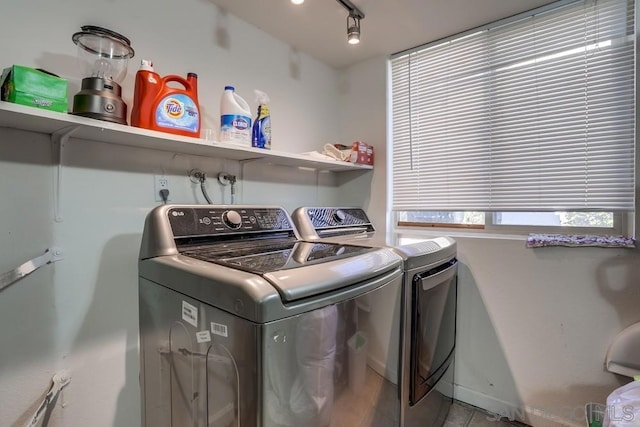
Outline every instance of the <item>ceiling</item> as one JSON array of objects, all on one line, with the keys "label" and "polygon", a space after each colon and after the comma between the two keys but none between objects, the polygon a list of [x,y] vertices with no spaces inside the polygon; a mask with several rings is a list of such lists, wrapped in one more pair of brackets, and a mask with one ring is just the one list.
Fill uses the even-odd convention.
[{"label": "ceiling", "polygon": [[335,68],[345,67],[375,56],[391,54],[526,11],[550,3],[555,0],[351,0],[366,15],[361,22],[361,44],[350,46],[347,42],[347,11],[337,0],[307,0],[301,5],[294,5],[288,0],[210,0],[221,8],[273,36]]}]

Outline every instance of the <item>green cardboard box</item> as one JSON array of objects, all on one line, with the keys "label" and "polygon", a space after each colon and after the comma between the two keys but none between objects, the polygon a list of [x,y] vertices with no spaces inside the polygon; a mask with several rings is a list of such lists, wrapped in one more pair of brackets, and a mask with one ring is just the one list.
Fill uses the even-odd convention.
[{"label": "green cardboard box", "polygon": [[14,103],[66,113],[68,105],[67,98],[67,81],[51,74],[32,68],[16,65],[4,69],[0,79],[0,99]]}]

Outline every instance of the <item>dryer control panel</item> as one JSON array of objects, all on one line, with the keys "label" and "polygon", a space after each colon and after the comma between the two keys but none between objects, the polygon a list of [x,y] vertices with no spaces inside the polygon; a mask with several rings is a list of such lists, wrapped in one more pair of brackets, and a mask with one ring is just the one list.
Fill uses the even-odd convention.
[{"label": "dryer control panel", "polygon": [[370,225],[371,223],[363,209],[357,208],[341,208],[320,207],[316,208],[307,208],[306,213],[314,228],[318,229],[330,227],[353,226]]}]

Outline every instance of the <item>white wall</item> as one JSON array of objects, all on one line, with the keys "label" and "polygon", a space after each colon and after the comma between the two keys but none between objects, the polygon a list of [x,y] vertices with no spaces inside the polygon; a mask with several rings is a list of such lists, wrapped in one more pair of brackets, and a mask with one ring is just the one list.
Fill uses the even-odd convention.
[{"label": "white wall", "polygon": [[[54,372],[69,370],[72,380],[59,400],[49,427],[117,426],[124,427],[139,425],[140,415],[138,372],[137,256],[145,214],[154,207],[153,174],[166,174],[169,178],[172,203],[204,203],[198,187],[187,179],[189,169],[200,168],[211,178],[223,170],[239,176],[238,203],[280,204],[290,211],[300,205],[337,205],[345,184],[371,173],[356,173],[343,180],[335,174],[255,163],[193,156],[71,139],[64,148],[60,208],[62,222],[53,221],[54,197],[52,193],[55,168],[48,135],[0,128],[0,273],[4,273],[55,245],[63,248],[65,259],[44,267],[0,293],[0,426],[21,426],[40,401]],[[136,53],[122,88],[131,108],[133,80],[140,58],[152,58],[160,75],[199,73],[199,99],[205,115],[203,127],[217,127],[218,105],[224,84],[232,84],[253,104],[252,90],[259,87],[272,97],[273,147],[280,151],[301,152],[320,149],[325,142],[337,140],[339,73],[224,12],[206,0],[167,1],[73,0],[54,2],[43,0],[7,0],[2,3],[3,24],[0,28],[0,67],[16,64],[45,68],[70,80],[70,102],[82,76],[75,59],[76,49],[70,38],[84,24],[100,25],[129,36]],[[214,203],[229,202],[229,188],[223,188],[214,180],[208,180],[207,187]],[[369,187],[361,187],[356,192],[366,194]]]},{"label": "white wall", "polygon": [[[386,111],[386,76],[387,58],[383,56],[361,62],[342,71],[340,82],[340,141],[348,145],[355,141],[362,141],[374,147],[375,168],[373,174],[366,175],[344,174],[340,176],[345,189],[341,194],[343,206],[359,206],[364,208],[377,230],[384,230],[386,221],[387,169],[387,155],[386,142],[387,134]],[[364,187],[367,192],[361,192]]]},{"label": "white wall", "polygon": [[303,152],[321,148],[324,143],[336,139],[336,97],[338,93],[338,75],[336,71],[225,12],[207,0],[168,1],[84,0],[68,0],[53,2],[42,0],[4,0],[2,6],[3,23],[0,33],[1,67],[17,64],[47,69],[68,79],[70,100],[78,90],[83,74],[71,36],[83,25],[99,25],[120,33],[131,40],[136,55],[129,62],[129,71],[123,85],[123,97],[131,107],[135,74],[142,59],[151,59],[159,75],[175,74],[186,78],[188,72],[198,73],[198,94],[203,116],[203,128],[217,128],[219,124],[219,102],[225,85],[234,85],[237,91],[255,110],[254,89],[264,90],[271,98],[273,148],[282,151]]},{"label": "white wall", "polygon": [[[520,420],[535,426],[585,425],[583,409],[586,402],[605,402],[607,395],[625,380],[605,371],[604,364],[607,349],[616,334],[629,325],[640,320],[640,269],[637,250],[593,248],[558,248],[526,249],[524,236],[513,238],[482,238],[457,236],[460,263],[458,327],[455,380],[456,398],[477,406],[508,415],[521,416]],[[384,216],[389,208],[383,188],[388,189],[385,164],[379,159],[386,145],[379,142],[387,126],[384,108],[373,101],[385,99],[386,65],[384,58],[376,58],[348,68],[342,81],[358,81],[342,94],[343,116],[343,138],[358,138],[361,134],[376,144],[376,167],[373,174],[370,198],[362,205],[368,208],[378,230],[384,230]],[[407,237],[422,238],[431,233],[406,232]]]},{"label": "white wall", "polygon": [[524,239],[492,239],[457,237],[461,264],[459,280],[459,316],[456,367],[457,396],[462,400],[503,414],[516,414],[525,410],[523,421],[536,426],[551,426],[562,424],[584,426],[583,405],[588,402],[606,403],[606,397],[626,379],[619,378],[603,369],[606,352],[616,334],[629,325],[640,320],[640,268],[637,263],[638,253],[632,250],[593,248],[550,248],[526,249]]}]

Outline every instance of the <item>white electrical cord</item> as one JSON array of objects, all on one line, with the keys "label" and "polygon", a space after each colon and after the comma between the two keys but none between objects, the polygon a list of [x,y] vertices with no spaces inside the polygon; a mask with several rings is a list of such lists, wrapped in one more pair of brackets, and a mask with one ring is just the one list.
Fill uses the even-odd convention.
[{"label": "white electrical cord", "polygon": [[62,389],[70,383],[71,379],[67,371],[59,372],[53,375],[52,379],[52,383],[48,391],[43,400],[28,422],[23,427],[34,427],[38,426],[45,427],[46,420],[41,424],[40,422],[43,416],[52,410],[51,406],[56,400],[58,395]]}]

